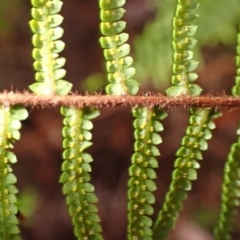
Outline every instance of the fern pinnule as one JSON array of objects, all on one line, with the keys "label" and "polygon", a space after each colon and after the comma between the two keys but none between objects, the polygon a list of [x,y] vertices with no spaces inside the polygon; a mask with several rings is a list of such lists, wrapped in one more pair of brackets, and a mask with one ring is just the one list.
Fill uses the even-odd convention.
[{"label": "fern pinnule", "polygon": [[[79,109],[72,107],[62,107],[61,112],[64,117],[64,127],[62,133],[64,138],[63,145],[64,149],[63,156],[64,161],[62,165],[63,172],[59,181],[63,184],[63,192],[66,196],[67,203],[74,227],[74,234],[79,239],[90,239],[98,240],[102,239],[101,230],[100,221],[95,204],[98,200],[94,193],[94,188],[90,181],[90,175],[91,167],[89,163],[92,161],[92,157],[87,153],[83,151],[93,144],[90,141],[92,136],[90,132],[93,126],[90,120],[99,114],[97,110]],[[72,84],[62,79],[67,72],[62,68],[65,63],[65,58],[59,57],[59,53],[64,49],[64,44],[60,39],[63,34],[63,30],[59,25],[63,22],[63,17],[58,13],[61,9],[62,5],[62,1],[58,0],[32,0],[33,7],[32,10],[32,15],[34,19],[30,21],[31,28],[34,33],[32,41],[35,48],[33,49],[34,67],[37,72],[35,76],[37,83],[32,84],[30,88],[34,93],[42,95],[67,95],[71,89]]]},{"label": "fern pinnule", "polygon": [[18,240],[20,239],[19,235],[18,220],[16,216],[18,212],[17,200],[16,195],[18,193],[18,189],[14,186],[17,180],[16,176],[12,173],[12,169],[11,164],[15,163],[17,159],[14,153],[8,150],[12,148],[15,141],[20,139],[20,134],[19,130],[21,127],[21,121],[27,118],[28,114],[26,109],[20,106],[9,107],[5,106],[0,106],[0,165],[0,177],[1,175],[0,184],[0,239],[9,240]]},{"label": "fern pinnule", "polygon": [[239,31],[237,37],[237,49],[236,47],[237,54],[236,59],[235,63],[236,61],[236,67],[237,69],[236,74],[237,72],[235,79],[235,85],[232,90],[232,94],[235,96],[240,96],[240,24],[239,26]]},{"label": "fern pinnule", "polygon": [[61,9],[62,5],[62,1],[58,0],[32,0],[33,7],[31,13],[33,18],[30,22],[30,26],[34,34],[32,38],[32,42],[34,47],[32,55],[35,60],[33,66],[36,71],[35,78],[37,82],[29,86],[32,91],[37,94],[48,95],[66,95],[72,89],[72,84],[62,79],[66,76],[66,71],[62,68],[65,64],[65,58],[59,57],[59,53],[64,49],[65,45],[60,39],[63,34],[63,29],[59,25],[63,22],[63,17],[59,14],[58,14]]},{"label": "fern pinnule", "polygon": [[75,235],[79,240],[84,239],[100,240],[103,239],[100,233],[102,230],[99,223],[100,221],[95,204],[98,200],[94,192],[94,187],[90,182],[90,176],[91,168],[90,164],[93,160],[90,154],[86,153],[85,150],[92,145],[91,141],[92,136],[89,130],[91,130],[93,126],[90,120],[100,114],[97,110],[66,108],[68,107],[61,107],[61,113],[65,116],[64,121],[63,135],[64,139],[63,144],[64,149],[63,156],[64,161],[62,165],[62,170],[63,172],[59,181],[64,184],[63,186],[63,192],[66,196],[66,200],[69,207],[69,212],[72,218],[72,222],[74,226],[74,231]]},{"label": "fern pinnule", "polygon": [[[240,127],[237,131],[238,138],[237,142],[232,144],[224,170],[224,177],[222,186],[221,203],[221,207],[218,222],[214,230],[215,240],[227,240],[232,238],[230,233],[233,227],[233,223],[235,214],[236,214],[237,208],[240,204],[240,193],[239,189],[240,183],[240,160],[239,162],[240,156]],[[236,66],[237,70],[236,71],[235,84],[231,91],[234,96],[240,96],[240,24],[239,29],[237,40],[237,47]]]},{"label": "fern pinnule", "polygon": [[215,110],[191,109],[192,115],[189,122],[190,124],[186,131],[186,136],[182,139],[181,148],[176,152],[177,158],[175,164],[175,170],[173,171],[172,180],[169,190],[167,194],[162,208],[154,225],[154,237],[157,239],[163,239],[168,236],[170,230],[173,228],[178,217],[178,213],[182,208],[182,201],[186,199],[187,197],[186,191],[190,191],[192,186],[191,182],[197,179],[197,173],[196,169],[200,168],[198,161],[202,159],[202,151],[206,150],[208,146],[207,141],[212,137],[211,130],[215,128],[215,124],[211,119],[218,117],[219,113]]},{"label": "fern pinnule", "polygon": [[[135,141],[134,148],[135,152],[132,157],[132,163],[129,170],[130,176],[128,184],[129,188],[128,193],[129,202],[128,207],[128,239],[151,239],[152,233],[152,221],[148,216],[153,213],[153,209],[151,205],[155,202],[155,198],[151,191],[155,191],[156,186],[153,180],[156,176],[154,169],[158,166],[157,161],[155,157],[160,154],[158,148],[154,145],[158,145],[161,141],[161,137],[157,132],[162,131],[163,127],[159,121],[166,116],[165,112],[156,108],[152,109],[144,108],[133,109],[135,134],[134,132]],[[108,75],[108,79],[110,83],[106,88],[107,94],[112,95],[135,95],[138,91],[139,87],[136,81],[131,79],[135,73],[135,69],[131,67],[133,60],[129,55],[130,49],[129,45],[125,43],[128,38],[128,34],[122,32],[125,28],[125,21],[119,21],[122,17],[125,11],[122,7],[125,3],[125,0],[116,1],[100,0],[101,15],[101,31],[104,36],[100,38],[101,46],[105,49],[104,53]]]},{"label": "fern pinnule", "polygon": [[239,138],[238,142],[233,144],[230,151],[227,162],[226,161],[224,172],[224,181],[222,187],[221,204],[221,208],[218,222],[214,230],[215,240],[230,240],[231,236],[230,232],[233,228],[234,217],[237,212],[237,208],[240,204],[240,190],[239,192],[240,182],[240,140]]},{"label": "fern pinnule", "polygon": [[176,7],[175,16],[173,20],[173,39],[172,43],[173,47],[173,64],[172,69],[173,75],[171,79],[173,86],[166,91],[168,96],[190,95],[195,96],[199,95],[202,90],[197,84],[192,83],[198,78],[197,74],[193,72],[198,66],[198,61],[192,60],[193,56],[193,52],[192,50],[195,45],[197,40],[193,37],[197,30],[197,26],[192,24],[198,15],[195,12],[199,5],[198,0],[179,0]]},{"label": "fern pinnule", "polygon": [[159,120],[164,119],[167,115],[165,111],[156,108],[152,109],[144,108],[133,109],[133,114],[136,119],[134,121],[134,129],[135,127],[134,135],[135,141],[134,148],[135,152],[132,157],[132,164],[129,170],[130,175],[130,179],[128,183],[129,188],[128,193],[128,197],[129,201],[128,206],[128,218],[129,222],[128,227],[128,239],[152,239],[152,221],[149,216],[153,214],[153,208],[151,205],[155,203],[155,198],[152,192],[156,190],[156,185],[153,180],[157,177],[154,168],[158,168],[158,162],[156,157],[160,155],[159,149],[155,146],[162,142],[159,132],[163,130],[163,127]]},{"label": "fern pinnule", "polygon": [[[180,149],[176,152],[175,169],[172,175],[172,181],[161,210],[154,225],[154,238],[159,239],[163,239],[169,235],[169,231],[173,228],[178,217],[178,213],[182,208],[182,202],[187,196],[186,191],[190,190],[192,186],[191,181],[196,180],[197,178],[197,170],[200,166],[197,160],[202,160],[202,151],[205,151],[208,147],[207,141],[212,137],[211,130],[215,128],[215,123],[211,120],[221,115],[218,111],[206,109],[191,108],[191,115],[186,133],[182,140]],[[168,96],[176,96],[185,95],[198,96],[202,90],[197,84],[191,83],[196,80],[198,76],[193,72],[197,67],[198,63],[192,59],[193,57],[193,53],[192,49],[196,43],[196,41],[193,37],[198,27],[192,24],[198,15],[195,12],[199,5],[199,1],[193,0],[178,0],[176,8],[175,16],[173,20],[173,68],[172,66],[173,75],[171,81],[173,85],[166,91]]]},{"label": "fern pinnule", "polygon": [[125,10],[121,7],[125,4],[125,0],[115,1],[117,0],[99,0],[99,4],[101,9],[100,13],[101,21],[100,28],[103,35],[100,39],[100,43],[104,51],[104,56],[106,60],[106,66],[108,74],[108,81],[111,83],[107,85],[106,90],[107,94],[112,95],[135,95],[138,91],[139,87],[137,81],[132,79],[135,73],[135,69],[131,66],[133,61],[132,57],[128,56],[130,52],[130,46],[126,42],[128,39],[128,34],[123,32],[126,26],[126,22],[120,20],[124,14]]}]

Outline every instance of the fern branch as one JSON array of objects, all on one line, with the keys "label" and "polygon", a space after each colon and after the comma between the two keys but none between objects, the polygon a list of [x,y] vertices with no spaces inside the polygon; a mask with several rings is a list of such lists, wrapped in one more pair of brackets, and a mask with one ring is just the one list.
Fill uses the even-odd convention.
[{"label": "fern branch", "polygon": [[128,229],[128,239],[152,239],[152,221],[149,216],[153,214],[153,208],[151,205],[155,202],[155,198],[152,192],[156,189],[156,185],[153,180],[157,177],[154,168],[158,168],[158,162],[156,158],[160,153],[156,145],[160,144],[163,141],[158,133],[164,129],[160,121],[167,116],[166,111],[155,108],[151,109],[145,108],[137,108],[132,110],[135,118],[134,123],[135,132],[134,133],[135,142],[134,147],[135,152],[132,157],[132,164],[129,170],[130,175],[130,179],[128,183],[129,188],[128,193],[128,218],[129,222]]},{"label": "fern branch", "polygon": [[[85,149],[92,145],[91,141],[91,133],[88,131],[93,127],[90,119],[98,115],[98,111],[83,109],[77,109],[70,106],[61,108],[61,112],[64,117],[63,137],[64,136],[63,146],[65,150],[63,154],[64,161],[62,165],[63,172],[59,181],[63,183],[63,192],[66,196],[67,202],[74,227],[74,234],[79,239],[102,239],[101,233],[101,227],[98,223],[100,220],[97,214],[97,209],[95,205],[97,199],[94,193],[94,187],[89,183],[90,179],[89,172],[92,170],[89,163],[93,160],[90,155],[84,152]],[[56,97],[55,95],[67,95],[71,89],[72,84],[62,79],[67,72],[62,68],[65,63],[65,58],[59,57],[59,53],[64,49],[64,43],[58,39],[62,37],[63,33],[63,29],[59,25],[63,22],[63,17],[58,13],[61,9],[62,5],[62,1],[58,0],[54,0],[50,1],[32,0],[33,7],[32,10],[32,16],[34,19],[30,21],[31,28],[34,33],[32,40],[34,47],[32,55],[35,60],[34,67],[37,72],[35,78],[37,82],[29,87],[35,94]]]},{"label": "fern branch", "polygon": [[198,161],[202,159],[202,151],[206,150],[208,146],[207,142],[211,137],[211,129],[215,129],[215,124],[211,119],[218,117],[219,113],[213,110],[197,109],[191,109],[192,115],[189,122],[190,124],[186,131],[186,136],[182,139],[181,148],[176,152],[177,158],[174,165],[175,169],[172,176],[172,180],[169,191],[166,196],[165,201],[156,221],[154,227],[154,237],[157,239],[163,239],[168,236],[170,230],[173,228],[178,217],[178,213],[182,208],[182,201],[186,199],[187,197],[186,191],[191,190],[191,181],[196,180],[197,178],[197,173],[196,169],[200,168]]},{"label": "fern branch", "polygon": [[[215,128],[215,125],[212,119],[219,116],[220,114],[214,110],[195,108],[191,108],[191,116],[189,122],[189,126],[186,131],[186,134],[182,140],[180,149],[176,153],[177,158],[174,165],[175,169],[172,175],[172,181],[161,210],[154,225],[154,239],[163,239],[168,236],[171,229],[173,228],[178,217],[178,213],[182,208],[182,202],[187,196],[186,191],[191,190],[191,181],[196,180],[197,178],[197,170],[200,166],[197,160],[202,160],[202,152],[208,148],[207,140],[211,138],[211,129]],[[197,26],[191,25],[198,15],[195,12],[199,4],[197,0],[178,0],[176,8],[175,16],[173,20],[173,68],[172,66],[173,75],[171,80],[173,85],[166,91],[168,96],[178,96],[185,95],[198,96],[202,90],[197,84],[191,83],[196,80],[198,76],[193,72],[197,67],[198,63],[192,59],[193,55],[192,49],[196,43],[196,39],[192,37],[196,32]]]},{"label": "fern branch", "polygon": [[27,110],[19,106],[11,107],[1,106],[0,109],[0,177],[1,175],[0,182],[0,239],[9,240],[16,240],[21,238],[18,235],[20,231],[17,225],[18,224],[18,220],[16,216],[18,212],[17,201],[16,194],[18,193],[18,189],[14,186],[17,180],[16,176],[12,173],[12,169],[11,164],[16,163],[17,159],[14,153],[8,150],[13,148],[13,143],[20,138],[19,130],[21,126],[20,120],[24,120],[28,115]]},{"label": "fern branch", "polygon": [[[239,136],[237,142],[232,144],[225,167],[224,172],[224,178],[222,186],[221,203],[221,208],[218,222],[214,230],[214,233],[216,240],[226,240],[231,239],[230,231],[232,230],[233,226],[232,226],[236,212],[236,208],[240,205],[240,194],[239,190],[240,182],[240,161],[239,163],[240,155],[240,138]],[[237,47],[236,66],[237,68],[235,81],[235,85],[232,90],[232,94],[235,96],[240,96],[240,24],[239,27],[239,31],[237,39]],[[237,129],[237,135],[240,135],[240,128]]]},{"label": "fern branch", "polygon": [[32,38],[32,42],[34,47],[32,55],[35,60],[33,65],[36,71],[35,78],[37,82],[31,85],[30,88],[33,92],[37,94],[50,95],[66,95],[72,89],[72,84],[62,79],[66,74],[66,71],[62,68],[65,64],[65,58],[59,57],[59,53],[64,49],[65,45],[60,39],[63,34],[63,29],[59,25],[63,22],[63,17],[59,14],[58,14],[61,9],[63,3],[59,0],[54,0],[50,1],[46,0],[31,0],[33,7],[31,13],[33,18],[30,22],[31,29],[34,34]]},{"label": "fern branch", "polygon": [[[152,232],[151,228],[152,222],[148,215],[151,215],[153,211],[151,205],[156,200],[151,192],[155,190],[155,184],[152,180],[156,176],[154,169],[156,166],[156,161],[155,156],[160,155],[156,145],[162,141],[158,133],[163,128],[158,126],[162,126],[158,120],[164,118],[166,114],[156,109],[138,108],[133,108],[133,114],[135,118],[134,125],[135,129],[135,152],[132,158],[132,164],[129,170],[130,174],[128,197],[129,198],[128,211],[128,239],[145,239],[147,236],[151,238]],[[135,80],[131,79],[135,73],[135,69],[131,66],[133,59],[128,56],[130,49],[129,45],[125,43],[128,38],[128,34],[122,32],[125,28],[126,23],[123,21],[119,21],[122,17],[125,11],[122,7],[125,3],[125,0],[100,0],[101,15],[101,31],[104,36],[100,38],[101,46],[105,49],[104,54],[106,61],[106,66],[108,74],[108,79],[110,83],[106,88],[107,95],[122,95],[124,97],[128,95],[135,95],[138,91],[138,84]]]},{"label": "fern branch", "polygon": [[234,143],[231,147],[227,162],[226,161],[224,172],[224,179],[222,187],[221,204],[221,208],[218,222],[214,230],[215,240],[230,240],[231,238],[230,231],[232,230],[233,226],[234,217],[237,212],[237,208],[240,204],[239,197],[240,199],[239,185],[240,187],[240,161],[239,163],[240,155],[240,139],[238,139],[238,142]]},{"label": "fern branch", "polygon": [[93,144],[90,141],[92,137],[90,131],[93,126],[90,120],[100,114],[97,110],[82,109],[82,110],[71,108],[66,108],[62,107],[61,112],[65,117],[64,122],[63,135],[64,137],[63,146],[65,150],[63,153],[63,157],[65,160],[62,165],[62,170],[63,172],[59,181],[64,184],[63,186],[63,193],[67,195],[67,203],[69,206],[69,212],[72,217],[72,221],[74,226],[74,231],[75,235],[79,240],[84,239],[103,239],[100,233],[102,230],[99,223],[100,221],[95,204],[97,202],[97,198],[94,193],[94,186],[89,183],[91,167],[89,163],[93,161],[92,157],[87,153],[83,151]]},{"label": "fern branch", "polygon": [[130,56],[128,56],[130,52],[130,48],[129,44],[125,43],[128,39],[128,34],[122,32],[125,28],[127,22],[121,21],[122,16],[124,15],[125,11],[122,7],[125,3],[125,0],[99,0],[101,21],[100,28],[103,35],[100,39],[100,43],[104,51],[104,56],[106,60],[106,66],[108,74],[108,81],[111,83],[107,85],[106,90],[107,94],[112,95],[135,95],[138,91],[138,84],[136,80],[131,79],[135,73],[135,69],[131,67],[133,60]]},{"label": "fern branch", "polygon": [[179,0],[176,7],[175,16],[173,20],[173,39],[172,43],[173,47],[173,64],[172,69],[173,75],[171,81],[174,86],[171,87],[166,91],[168,96],[173,96],[186,95],[197,96],[201,93],[202,89],[196,84],[191,83],[198,78],[197,74],[193,72],[198,66],[198,61],[192,60],[193,56],[193,52],[192,50],[195,45],[197,40],[193,37],[197,30],[197,26],[192,24],[197,17],[196,10],[198,8],[199,4],[197,0]]},{"label": "fern branch", "polygon": [[237,41],[236,54],[237,52],[236,59],[236,65],[237,71],[236,69],[235,85],[232,90],[232,94],[239,97],[240,95],[240,23],[239,25],[239,31],[237,37]]}]

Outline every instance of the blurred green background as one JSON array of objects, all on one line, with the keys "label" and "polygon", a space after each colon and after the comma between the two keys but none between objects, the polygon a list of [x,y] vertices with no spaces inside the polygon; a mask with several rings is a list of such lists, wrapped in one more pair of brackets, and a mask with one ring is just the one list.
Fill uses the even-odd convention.
[{"label": "blurred green background", "polygon": [[[58,181],[60,175],[61,155],[61,134],[62,120],[58,109],[29,109],[30,117],[23,123],[22,136],[15,149],[19,162],[14,166],[18,179],[18,186],[20,190],[19,206],[25,218],[21,225],[23,240],[74,240],[70,221]],[[94,145],[90,150],[94,158],[92,179],[99,199],[99,208],[105,239],[124,240],[126,231],[126,200],[127,171],[132,150],[132,119],[129,109],[102,110],[101,115],[95,122],[93,139]],[[126,0],[127,11],[124,18],[127,22],[127,31],[130,35],[130,43],[137,73],[135,78],[141,83],[140,92],[164,92],[170,86],[171,66],[171,23],[174,11],[175,0]],[[224,1],[202,0],[198,12],[200,16],[197,21],[199,26],[197,34],[198,44],[195,50],[195,58],[200,61],[198,82],[204,89],[203,93],[222,94],[231,94],[231,89],[234,83],[235,67],[234,63],[236,38],[240,16],[240,7],[239,0]],[[205,154],[199,174],[199,178],[190,194],[177,226],[170,239],[175,240],[208,240],[212,239],[211,232],[217,217],[223,168],[231,142],[236,140],[235,132],[240,118],[238,111],[229,112],[225,110],[222,118],[216,120],[217,128],[208,150]],[[67,46],[62,54],[66,59],[67,79],[75,85],[73,90],[82,94],[98,92],[104,93],[104,88],[106,84],[105,69],[101,50],[98,42],[99,34],[98,0],[69,0],[64,2],[62,13],[65,19],[63,25],[65,32],[63,39]],[[25,90],[34,80],[31,53],[31,34],[28,24],[31,6],[30,0],[1,0],[0,9],[0,89]],[[175,154],[188,122],[188,111],[180,109],[174,109],[169,113],[169,117],[164,122],[163,143],[160,147],[162,154],[158,174],[156,198],[156,210],[160,207],[169,183]],[[233,233],[233,240],[240,238],[240,230]],[[236,229],[240,229],[240,225],[236,222]]]}]

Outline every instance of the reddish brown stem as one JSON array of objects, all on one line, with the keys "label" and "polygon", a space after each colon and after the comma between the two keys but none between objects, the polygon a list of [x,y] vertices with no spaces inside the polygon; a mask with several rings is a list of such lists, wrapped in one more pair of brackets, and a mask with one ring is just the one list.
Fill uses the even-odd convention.
[{"label": "reddish brown stem", "polygon": [[171,109],[177,107],[189,108],[191,107],[214,108],[240,109],[240,97],[226,96],[215,96],[211,95],[196,97],[186,96],[172,97],[168,97],[157,93],[155,94],[148,94],[140,96],[119,96],[97,95],[87,95],[83,96],[75,94],[67,96],[59,96],[39,95],[35,95],[28,92],[20,93],[4,92],[0,94],[0,104],[7,105],[12,105],[21,104],[27,107],[34,107],[49,108],[59,106],[73,106],[81,108],[84,107],[109,108],[114,108],[122,106],[127,107],[134,107],[143,106],[148,107],[159,106],[160,108]]}]

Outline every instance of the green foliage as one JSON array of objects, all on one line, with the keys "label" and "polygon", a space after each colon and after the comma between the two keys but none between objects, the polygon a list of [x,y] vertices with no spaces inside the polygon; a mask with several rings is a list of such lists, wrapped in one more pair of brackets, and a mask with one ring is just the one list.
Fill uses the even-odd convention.
[{"label": "green foliage", "polygon": [[[186,131],[186,135],[182,138],[181,146],[176,154],[177,158],[175,161],[175,168],[172,174],[172,180],[162,208],[160,211],[154,226],[154,239],[164,239],[169,235],[169,231],[173,228],[178,217],[178,213],[182,208],[182,201],[187,198],[186,190],[187,191],[191,190],[191,181],[196,180],[197,178],[197,170],[200,166],[197,160],[202,160],[202,151],[205,151],[208,147],[207,140],[211,139],[211,130],[215,128],[215,125],[212,119],[218,117],[220,114],[214,110],[192,108],[188,127]],[[174,86],[170,87],[167,91],[167,95],[172,96],[189,95],[196,96],[200,94],[201,88],[196,84],[191,83],[197,79],[196,73],[193,73],[197,66],[197,62],[192,60],[193,53],[191,50],[197,41],[192,36],[196,33],[197,26],[191,24],[196,17],[195,10],[198,8],[199,2],[195,0],[178,0],[176,8],[175,16],[173,19],[173,65],[172,69],[173,75],[171,81]]]},{"label": "green foliage", "polygon": [[33,65],[36,71],[35,78],[37,82],[31,85],[30,88],[33,92],[37,94],[48,95],[67,95],[72,88],[72,84],[71,84],[64,80],[61,79],[66,76],[66,71],[62,68],[65,64],[65,58],[59,57],[59,53],[64,49],[65,45],[60,39],[63,34],[63,29],[59,25],[63,22],[63,17],[59,14],[58,14],[61,9],[62,5],[62,1],[58,0],[50,1],[32,0],[33,7],[31,13],[33,18],[30,22],[30,26],[34,34],[32,40],[34,48],[32,54],[35,61]]},{"label": "green foliage", "polygon": [[27,221],[30,220],[30,222],[33,216],[34,218],[34,214],[36,209],[39,204],[40,194],[36,189],[37,188],[33,188],[33,186],[28,186],[24,189],[22,189],[18,195],[18,204],[22,214],[26,219]]},{"label": "green foliage", "polygon": [[238,0],[232,0],[231,2],[227,2],[223,0],[219,0],[217,5],[214,0],[201,0],[201,6],[199,9],[199,13],[201,17],[198,22],[198,32],[196,36],[198,40],[200,46],[212,46],[216,45],[220,43],[226,45],[232,45],[236,43],[236,37],[237,29],[236,27],[240,20],[239,14],[240,10],[240,6]]},{"label": "green foliage", "polygon": [[225,165],[224,176],[224,182],[222,186],[222,198],[221,209],[218,223],[214,230],[215,238],[217,240],[231,240],[230,232],[233,227],[233,217],[237,212],[237,208],[240,204],[239,197],[240,199],[240,193],[239,188],[240,184],[239,179],[240,181],[240,171],[239,173],[240,165],[239,161],[240,157],[240,139],[238,142],[233,144],[229,153],[228,160]]},{"label": "green foliage", "polygon": [[64,138],[63,145],[64,149],[63,156],[64,161],[62,165],[62,170],[63,172],[59,181],[64,184],[63,186],[63,193],[67,196],[66,200],[69,207],[69,213],[72,218],[72,222],[74,226],[74,230],[75,236],[79,239],[91,239],[98,240],[103,239],[100,233],[102,230],[99,223],[100,221],[95,204],[98,200],[94,192],[94,186],[89,182],[91,169],[90,162],[94,161],[88,153],[84,152],[85,149],[92,145],[91,141],[92,136],[89,130],[91,130],[93,126],[90,120],[100,114],[97,110],[82,109],[82,110],[71,108],[62,107],[61,112],[65,116],[64,121],[64,126],[62,134]]},{"label": "green foliage", "polygon": [[12,151],[9,151],[9,149],[13,148],[13,143],[20,138],[20,134],[19,130],[21,127],[21,122],[19,121],[26,119],[28,115],[27,110],[19,106],[11,107],[4,106],[0,106],[0,134],[1,132],[0,141],[0,177],[1,175],[0,184],[0,239],[9,240],[15,240],[20,239],[18,235],[19,234],[18,221],[16,214],[18,213],[17,200],[16,194],[18,193],[18,189],[15,186],[17,180],[16,176],[12,173],[12,169],[11,164],[16,163],[17,159],[15,155]]},{"label": "green foliage", "polygon": [[232,90],[232,94],[235,96],[240,96],[240,25],[239,27],[239,31],[237,39],[237,47],[236,49],[237,53],[236,60],[237,74],[235,78],[235,85]]},{"label": "green foliage", "polygon": [[89,93],[93,93],[98,91],[104,88],[105,86],[105,74],[99,73],[95,73],[91,74],[85,79],[80,83],[81,89],[87,89],[88,94]]},{"label": "green foliage", "polygon": [[[154,5],[154,9],[156,9],[156,14],[154,19],[146,25],[142,34],[136,38],[134,46],[134,59],[136,70],[136,79],[145,84],[149,79],[156,89],[161,90],[169,84],[168,80],[171,72],[170,67],[172,63],[172,50],[170,46],[172,38],[170,25],[174,14],[173,6],[175,5],[176,0],[153,0],[149,2]],[[198,12],[201,17],[197,19],[198,31],[195,36],[198,40],[198,44],[194,49],[197,59],[202,59],[201,48],[208,46],[213,47],[219,44],[223,44],[227,46],[232,46],[235,42],[237,29],[236,27],[240,20],[239,14],[240,10],[239,0],[232,0],[229,2],[222,0],[218,1],[216,5],[216,0],[202,0]]]},{"label": "green foliage", "polygon": [[[153,209],[151,205],[155,202],[155,198],[152,193],[156,188],[154,181],[156,174],[154,168],[158,167],[156,156],[160,155],[158,148],[154,145],[161,143],[161,136],[157,133],[163,130],[162,124],[158,121],[166,117],[167,114],[162,110],[156,108],[152,109],[142,108],[135,108],[133,111],[135,132],[134,133],[135,140],[134,149],[134,153],[132,157],[132,163],[129,169],[130,177],[128,184],[128,197],[129,201],[128,206],[128,239],[152,239],[152,220],[147,216],[153,214]],[[100,38],[101,47],[105,48],[104,53],[108,75],[108,79],[110,83],[106,88],[106,92],[110,95],[122,95],[126,94],[133,95],[138,92],[138,83],[134,80],[129,80],[135,73],[135,69],[131,65],[133,61],[131,57],[128,56],[130,49],[129,45],[125,43],[129,36],[125,33],[120,33],[124,30],[126,23],[120,20],[125,11],[122,7],[126,0],[116,1],[112,1],[100,0],[100,6],[101,10],[100,14],[102,22],[100,26],[102,34],[106,36]]]},{"label": "green foliage", "polygon": [[123,94],[135,95],[138,91],[138,83],[132,79],[135,73],[135,69],[131,66],[133,61],[132,57],[128,56],[130,51],[130,47],[129,44],[125,43],[128,39],[128,33],[121,33],[125,28],[126,24],[124,21],[120,21],[125,11],[122,7],[125,3],[125,0],[116,1],[100,0],[99,3],[101,10],[100,16],[102,21],[100,27],[101,31],[104,36],[100,38],[100,42],[103,49],[104,47],[104,56],[106,60],[106,66],[108,74],[108,80],[110,83],[106,88],[107,94],[112,95],[125,95]]},{"label": "green foliage", "polygon": [[[217,240],[230,240],[231,238],[230,232],[232,229],[234,215],[236,214],[237,210],[236,208],[240,205],[240,193],[239,189],[240,183],[240,161],[239,163],[240,155],[240,127],[237,132],[238,138],[237,142],[232,144],[225,167],[224,172],[224,180],[222,186],[221,204],[221,208],[218,222],[214,230],[215,238]],[[239,27],[238,40],[236,61],[237,73],[236,71],[235,85],[232,90],[232,95],[239,96],[240,65],[240,29]]]},{"label": "green foliage", "polygon": [[[135,140],[134,148],[135,152],[132,157],[132,164],[129,170],[130,175],[128,195],[129,202],[128,205],[128,239],[142,238],[147,239],[152,239],[152,220],[147,216],[153,214],[153,209],[151,205],[155,202],[155,197],[151,192],[155,190],[156,186],[153,180],[157,177],[154,170],[158,165],[155,157],[160,154],[158,149],[155,145],[161,143],[161,138],[158,132],[163,130],[162,124],[158,121],[165,117],[166,113],[157,109],[137,108],[133,109],[135,133]],[[135,73],[135,69],[130,67],[133,61],[131,57],[125,55],[129,54],[130,48],[128,44],[124,44],[128,38],[127,33],[121,33],[125,27],[125,22],[119,20],[125,11],[122,7],[126,1],[106,1],[100,1],[101,13],[101,32],[106,36],[100,38],[101,47],[105,48],[104,53],[108,75],[108,79],[110,83],[107,87],[106,90],[109,95],[117,95],[128,94],[133,95],[138,92],[138,83],[134,80],[129,80]]]},{"label": "green foliage", "polygon": [[190,118],[189,125],[186,131],[186,136],[182,140],[180,149],[176,152],[177,158],[175,164],[175,170],[173,171],[171,184],[161,211],[154,226],[154,239],[165,239],[168,235],[170,230],[173,228],[178,217],[178,213],[182,208],[182,201],[186,199],[187,197],[186,191],[190,191],[192,186],[191,182],[197,179],[197,170],[200,166],[198,162],[200,160],[202,160],[202,151],[205,151],[208,147],[207,141],[212,137],[211,130],[215,128],[215,125],[212,119],[218,117],[219,113],[213,110],[197,109],[191,109],[192,116]]},{"label": "green foliage", "polygon": [[[100,114],[97,110],[83,109],[77,109],[73,107],[62,107],[61,112],[64,117],[62,134],[64,138],[63,143],[64,150],[63,155],[62,174],[60,180],[63,184],[63,192],[66,196],[66,200],[74,227],[74,234],[79,239],[87,239],[98,240],[102,239],[100,232],[102,231],[99,222],[100,221],[95,204],[98,200],[94,192],[94,187],[90,182],[90,176],[91,168],[90,164],[93,160],[91,156],[87,153],[83,151],[92,145],[90,141],[92,137],[90,130],[94,127],[90,120]],[[32,10],[32,15],[34,19],[30,21],[30,26],[34,34],[32,40],[34,47],[32,54],[35,60],[34,67],[37,72],[35,76],[37,83],[32,84],[30,88],[35,94],[67,95],[73,85],[62,79],[66,74],[66,70],[62,69],[65,63],[65,59],[58,57],[60,52],[64,49],[64,44],[60,39],[63,34],[63,30],[59,25],[63,22],[63,17],[58,13],[61,9],[62,5],[62,1],[58,0],[49,1],[45,0],[32,0],[33,7]]]},{"label": "green foliage", "polygon": [[168,96],[172,96],[189,95],[196,96],[200,94],[202,90],[198,85],[191,83],[197,79],[197,74],[192,72],[197,68],[198,64],[196,61],[192,60],[193,54],[192,48],[196,45],[196,39],[192,37],[196,32],[198,26],[192,25],[197,16],[196,12],[195,12],[199,5],[198,1],[178,1],[176,8],[175,16],[173,20],[173,64],[172,69],[173,75],[171,81],[173,85],[166,91]]},{"label": "green foliage", "polygon": [[156,183],[153,181],[157,176],[154,169],[158,167],[158,162],[156,157],[160,155],[159,149],[155,146],[162,142],[159,132],[163,130],[163,125],[159,122],[167,116],[166,112],[156,108],[152,109],[144,108],[133,109],[133,115],[136,119],[134,121],[134,129],[135,127],[134,135],[135,141],[134,148],[135,152],[132,157],[132,164],[129,170],[130,174],[130,179],[128,183],[129,188],[128,193],[128,218],[129,222],[128,229],[128,239],[152,239],[152,221],[149,215],[152,215],[154,211],[151,205],[155,203],[155,198],[152,192],[156,190]]}]

